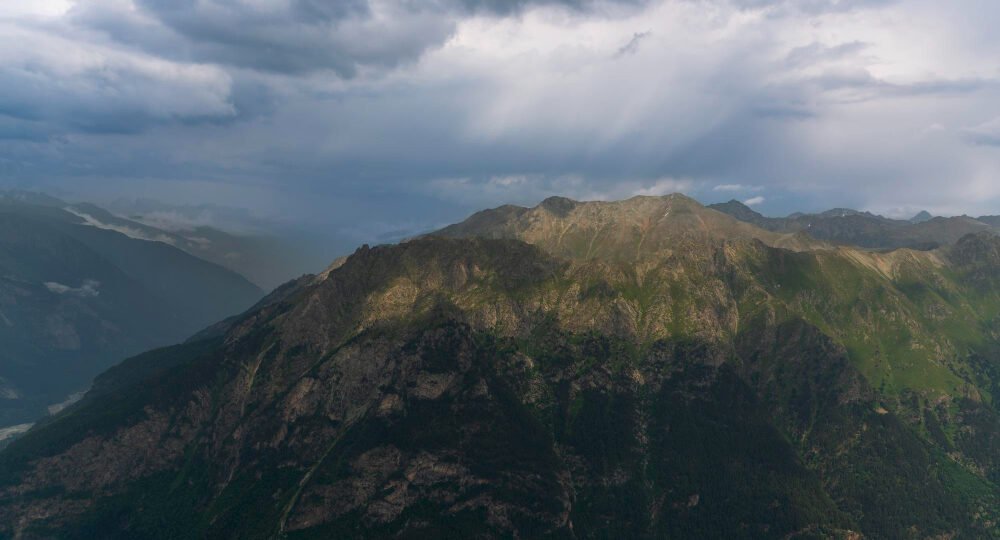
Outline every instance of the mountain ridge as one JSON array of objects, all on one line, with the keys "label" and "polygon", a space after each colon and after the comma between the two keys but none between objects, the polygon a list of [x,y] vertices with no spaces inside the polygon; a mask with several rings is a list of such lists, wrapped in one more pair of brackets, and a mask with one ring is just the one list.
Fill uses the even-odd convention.
[{"label": "mountain ridge", "polygon": [[360,248],[320,276],[302,278],[201,339],[133,359],[106,373],[89,396],[0,452],[0,533],[36,537],[146,537],[207,536],[261,538],[428,536],[834,538],[995,537],[1000,490],[997,337],[990,324],[1000,312],[1000,239],[990,234],[964,236],[955,245],[928,251],[905,249],[881,252],[800,239],[797,251],[778,246],[788,237],[748,225],[682,197],[663,197],[602,204],[552,199],[532,209],[504,207],[471,216],[466,222],[402,244]]},{"label": "mountain ridge", "polygon": [[796,213],[784,218],[765,217],[738,201],[714,204],[709,207],[765,229],[778,232],[803,232],[819,240],[845,245],[850,245],[872,249],[887,249],[908,248],[930,250],[953,244],[966,235],[981,232],[1000,234],[1000,230],[993,224],[966,216],[946,217],[934,217],[927,214],[927,219],[895,220],[870,213],[847,209],[835,209],[815,214]]},{"label": "mountain ridge", "polygon": [[[574,258],[596,256],[634,258],[644,253],[653,254],[677,241],[730,240],[759,240],[771,245],[797,250],[818,249],[827,245],[796,233],[778,233],[751,226],[724,213],[702,205],[691,198],[678,193],[665,196],[638,196],[622,201],[579,202],[560,197],[549,198],[533,208],[506,206],[477,213],[467,220],[432,233],[440,236],[461,237],[466,236],[515,237],[544,247],[555,254]],[[634,249],[634,254],[624,252],[625,246]]]}]

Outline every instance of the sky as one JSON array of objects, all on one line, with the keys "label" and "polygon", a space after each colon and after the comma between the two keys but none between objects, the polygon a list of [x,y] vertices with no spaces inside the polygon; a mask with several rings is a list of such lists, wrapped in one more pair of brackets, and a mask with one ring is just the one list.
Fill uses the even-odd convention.
[{"label": "sky", "polygon": [[0,0],[0,187],[34,189],[99,204],[144,197],[175,204],[223,205],[278,216],[359,242],[420,232],[458,220],[476,210],[508,203],[532,205],[552,194],[587,200],[683,192],[709,203],[738,198],[769,216],[846,206],[904,218],[924,209],[940,215],[1000,214],[1000,4],[993,0],[114,0]]}]

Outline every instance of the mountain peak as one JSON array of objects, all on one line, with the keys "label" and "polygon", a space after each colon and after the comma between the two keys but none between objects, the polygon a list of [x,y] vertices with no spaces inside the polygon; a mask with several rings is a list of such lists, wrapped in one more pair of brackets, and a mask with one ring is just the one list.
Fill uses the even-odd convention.
[{"label": "mountain peak", "polygon": [[756,220],[764,219],[763,215],[757,212],[739,200],[733,199],[727,202],[709,205],[710,208],[723,212],[741,220],[756,224]]},{"label": "mountain peak", "polygon": [[688,201],[696,204],[702,206],[700,202],[695,199],[684,194],[679,192],[676,192],[664,195],[660,197],[667,200],[679,200]]},{"label": "mountain peak", "polygon": [[502,207],[478,213],[463,222],[438,231],[435,235],[451,237],[478,237],[518,239],[538,246],[555,255],[577,259],[604,258],[632,260],[679,249],[686,245],[737,240],[759,240],[771,245],[793,248],[819,247],[818,243],[802,244],[802,237],[768,231],[712,208],[708,208],[681,193],[662,196],[636,196],[626,200],[581,202],[561,197],[550,197],[534,208]]},{"label": "mountain peak", "polygon": [[909,221],[915,224],[926,222],[934,219],[934,216],[925,210],[918,213],[912,217]]},{"label": "mountain peak", "polygon": [[579,202],[565,197],[557,196],[554,196],[544,199],[539,206],[548,210],[554,214],[561,216],[567,215],[580,204]]}]

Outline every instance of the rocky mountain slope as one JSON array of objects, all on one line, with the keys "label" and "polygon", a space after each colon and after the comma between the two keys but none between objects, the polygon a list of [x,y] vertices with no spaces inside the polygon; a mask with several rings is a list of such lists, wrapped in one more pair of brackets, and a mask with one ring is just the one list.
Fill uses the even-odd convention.
[{"label": "rocky mountain slope", "polygon": [[1000,392],[1000,240],[986,234],[965,236],[951,249],[879,253],[818,243],[807,236],[779,234],[749,225],[681,196],[601,203],[551,199],[534,208],[505,207],[481,213],[439,234],[394,246],[364,247],[322,275],[292,282],[253,309],[187,343],[137,356],[102,375],[86,398],[0,452],[0,535],[21,538],[429,538],[1000,538],[1000,419],[995,396]]},{"label": "rocky mountain slope", "polygon": [[8,195],[0,199],[0,344],[0,428],[35,421],[75,393],[86,390],[94,376],[123,358],[153,347],[177,342],[210,323],[247,308],[263,293],[239,275],[190,255],[166,243],[136,239],[118,232],[87,225],[81,217],[62,208],[63,204],[56,199]]}]

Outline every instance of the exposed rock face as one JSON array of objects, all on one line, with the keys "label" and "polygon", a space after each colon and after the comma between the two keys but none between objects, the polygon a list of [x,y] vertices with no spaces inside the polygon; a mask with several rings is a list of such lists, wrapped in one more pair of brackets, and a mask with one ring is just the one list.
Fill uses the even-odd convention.
[{"label": "exposed rock face", "polygon": [[[0,453],[0,533],[21,538],[317,537],[592,538],[923,538],[937,536],[995,537],[997,520],[997,418],[991,402],[998,373],[988,326],[970,336],[959,321],[984,320],[983,302],[948,254],[906,251],[884,254],[838,249],[796,252],[765,245],[766,234],[743,224],[726,240],[729,222],[676,197],[595,206],[556,198],[533,210],[502,209],[447,231],[453,238],[424,238],[396,246],[362,248],[322,278],[298,280],[248,312],[183,345],[149,353],[104,374],[88,397]],[[653,212],[669,221],[643,226]]]}]

